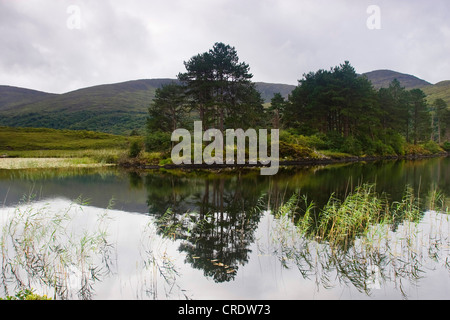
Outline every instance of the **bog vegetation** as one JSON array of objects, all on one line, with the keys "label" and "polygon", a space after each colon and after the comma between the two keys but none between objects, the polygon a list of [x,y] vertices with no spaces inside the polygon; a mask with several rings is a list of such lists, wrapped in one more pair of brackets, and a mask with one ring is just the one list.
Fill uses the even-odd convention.
[{"label": "bog vegetation", "polygon": [[64,130],[60,130],[41,128],[22,128],[0,127],[0,157],[6,157],[13,158],[17,157],[26,158],[65,158],[88,159],[92,160],[98,163],[117,163],[121,157],[126,155],[131,145],[142,141],[142,138],[138,136],[122,136],[90,131]]}]

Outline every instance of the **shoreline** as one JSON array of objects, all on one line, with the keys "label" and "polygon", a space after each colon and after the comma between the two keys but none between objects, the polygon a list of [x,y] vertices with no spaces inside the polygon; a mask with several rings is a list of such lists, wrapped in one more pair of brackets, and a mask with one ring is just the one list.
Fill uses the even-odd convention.
[{"label": "shoreline", "polygon": [[95,162],[89,159],[81,158],[52,158],[0,158],[0,170],[14,170],[37,169],[77,168],[98,168],[110,166],[118,166],[115,164],[111,164]]},{"label": "shoreline", "polygon": [[[356,157],[358,156],[351,157],[333,158],[311,159],[291,160],[279,162],[279,167],[313,166],[326,165],[344,163],[370,162],[374,161],[391,160],[415,160],[445,157],[450,156],[450,153],[446,152],[444,153],[424,155],[415,154],[417,155],[393,156],[376,156]],[[197,169],[217,169],[234,168],[238,169],[249,168],[257,168],[266,167],[269,165],[257,164],[214,164],[210,165],[206,164],[180,164],[182,165],[170,164],[159,165],[153,164],[146,164],[135,162],[123,162],[117,166],[129,169],[156,170],[163,169],[169,170],[174,169],[196,170]]]},{"label": "shoreline", "polygon": [[[215,164],[211,165],[205,164],[183,164],[179,165],[171,164],[150,164],[137,161],[128,161],[115,164],[96,162],[91,159],[81,158],[49,158],[0,158],[0,170],[40,169],[71,168],[88,168],[117,167],[126,169],[147,170],[174,170],[178,169],[185,170],[204,170],[239,169],[268,167],[270,165],[256,164]],[[297,160],[288,160],[279,162],[279,167],[291,167],[314,166],[348,163],[367,162],[390,160],[415,160],[445,157],[450,156],[449,152],[445,152],[437,154],[427,154],[429,155],[420,154],[400,156],[374,156],[358,157],[356,156],[314,159],[308,158]]]}]

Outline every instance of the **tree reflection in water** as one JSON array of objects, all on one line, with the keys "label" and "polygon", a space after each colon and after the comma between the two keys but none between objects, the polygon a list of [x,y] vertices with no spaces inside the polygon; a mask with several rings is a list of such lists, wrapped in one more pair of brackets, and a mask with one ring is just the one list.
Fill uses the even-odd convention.
[{"label": "tree reflection in water", "polygon": [[[283,172],[277,177],[261,177],[251,172],[241,172],[237,175],[215,175],[203,177],[196,174],[190,176],[152,173],[145,175],[148,197],[149,213],[155,216],[161,234],[180,241],[179,251],[186,254],[186,262],[194,268],[203,270],[204,275],[219,283],[234,280],[240,267],[248,263],[255,239],[255,233],[262,217],[269,211],[274,215],[274,222],[269,233],[270,245],[257,244],[259,254],[269,254],[277,257],[284,267],[297,267],[304,279],[314,279],[318,287],[330,288],[339,285],[350,285],[370,296],[372,290],[387,285],[393,285],[404,294],[404,282],[417,283],[431,260],[449,270],[449,248],[448,228],[439,234],[429,234],[419,228],[419,222],[426,219],[427,223],[437,223],[448,226],[447,216],[437,214],[432,219],[424,206],[410,211],[416,214],[408,218],[398,214],[388,223],[369,222],[364,236],[357,234],[343,245],[331,245],[326,241],[309,237],[299,226],[299,222],[312,202],[317,209],[325,207],[332,194],[338,199],[345,199],[360,181],[357,177],[365,175],[370,180],[377,182],[376,189],[388,191],[383,199],[391,203],[402,202],[406,182],[412,182],[412,193],[423,201],[430,190],[442,185],[442,174],[449,175],[441,166],[418,168],[405,162],[394,162],[380,167],[383,171],[382,178],[377,164],[363,166],[353,165],[351,174],[346,166],[340,167],[341,175],[326,169],[312,175],[311,171]],[[302,196],[301,201],[297,201],[295,215],[279,215],[280,210],[285,209],[291,195],[296,193]],[[448,191],[444,188],[444,197]],[[311,216],[314,221],[318,216]]]},{"label": "tree reflection in water", "polygon": [[[234,279],[239,267],[247,263],[251,252],[250,247],[255,240],[254,235],[262,214],[261,203],[262,184],[258,184],[259,177],[255,176],[250,179],[243,179],[241,175],[230,178],[217,178],[195,179],[186,179],[174,176],[166,177],[154,175],[146,176],[147,182],[153,187],[148,189],[148,202],[151,214],[155,215],[161,233],[178,240],[182,240],[179,251],[186,253],[186,261],[194,268],[203,270],[205,276],[213,279],[217,282],[226,282]],[[154,185],[160,186],[155,190]]]},{"label": "tree reflection in water", "polygon": [[[32,204],[18,209],[10,220],[3,221],[0,240],[2,289],[6,294],[24,286],[49,287],[53,297],[64,299],[76,298],[91,299],[104,288],[108,291],[111,283],[126,283],[129,276],[137,291],[125,294],[122,286],[117,293],[129,297],[160,299],[165,294],[166,298],[195,296],[196,292],[189,291],[194,284],[182,277],[191,272],[189,266],[202,272],[207,280],[203,285],[211,289],[211,297],[215,297],[217,286],[226,282],[228,287],[239,286],[241,278],[260,261],[258,255],[267,255],[293,271],[289,273],[290,280],[306,279],[315,282],[317,288],[355,288],[364,295],[377,295],[376,289],[382,289],[390,294],[396,290],[408,298],[411,285],[433,286],[435,281],[421,281],[423,276],[445,280],[450,270],[448,209],[450,169],[448,158],[422,161],[397,161],[320,167],[281,169],[275,177],[261,177],[258,170],[213,172],[115,172],[113,179],[69,172],[67,177],[60,172],[25,172],[1,172],[0,191],[14,180],[16,187],[29,180],[42,179],[47,187],[58,191],[45,208]],[[65,209],[68,201],[59,201],[58,197],[71,198],[80,191],[102,201],[73,212]],[[376,184],[373,190],[379,197],[377,201],[370,196],[357,205],[345,202],[352,191],[364,182]],[[103,201],[113,197],[119,207],[141,203],[142,198],[147,199],[136,215],[129,214],[133,209],[122,211],[106,210],[108,216],[103,216]],[[387,218],[382,215],[356,220],[365,203],[373,204],[376,212],[386,212],[384,205],[388,203],[396,214]],[[109,230],[101,221],[109,225],[110,219],[95,220],[99,213],[101,219],[113,214],[117,229]],[[68,233],[67,226],[79,227],[80,221],[89,233]],[[324,219],[319,212],[328,206],[330,214]],[[123,231],[110,238],[107,231]],[[67,212],[76,213],[76,224]],[[405,186],[410,186],[409,196],[405,197]],[[360,221],[352,226],[347,226],[347,221]],[[350,210],[340,210],[343,204]],[[442,281],[439,289],[446,288]],[[148,228],[141,230],[144,222]]]}]

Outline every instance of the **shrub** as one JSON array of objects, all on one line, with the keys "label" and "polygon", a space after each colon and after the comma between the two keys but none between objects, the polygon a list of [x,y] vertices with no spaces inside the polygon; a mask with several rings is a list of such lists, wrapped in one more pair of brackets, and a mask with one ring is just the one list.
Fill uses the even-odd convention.
[{"label": "shrub", "polygon": [[387,135],[386,136],[384,140],[385,140],[387,145],[390,146],[397,155],[404,155],[405,153],[405,149],[404,147],[406,142],[405,138],[401,135],[397,133],[392,133]]},{"label": "shrub", "polygon": [[132,158],[137,158],[141,152],[143,148],[142,147],[141,143],[138,141],[133,141],[130,146],[129,153],[129,157]]},{"label": "shrub", "polygon": [[280,140],[279,145],[279,155],[280,159],[287,160],[299,160],[307,158],[314,158],[316,157],[314,153],[310,148],[294,144],[290,144]]},{"label": "shrub", "polygon": [[342,147],[344,143],[344,137],[342,137],[342,135],[336,132],[332,131],[328,133],[327,133],[326,137],[327,147],[326,149],[333,150],[342,151]]},{"label": "shrub", "polygon": [[423,148],[431,153],[434,154],[438,153],[442,151],[440,147],[436,142],[432,141],[429,141],[425,143],[423,147],[425,147]]},{"label": "shrub", "polygon": [[0,300],[53,300],[45,295],[42,296],[35,294],[32,290],[26,289],[22,290],[21,290],[14,296],[6,296],[5,299],[0,298]]},{"label": "shrub", "polygon": [[450,142],[445,142],[442,147],[445,151],[450,152]]},{"label": "shrub", "polygon": [[392,147],[392,146],[386,144],[379,140],[377,140],[374,145],[375,147],[375,154],[378,155],[382,156],[395,155],[396,153]]},{"label": "shrub", "polygon": [[146,151],[150,152],[159,151],[166,151],[170,149],[171,145],[171,134],[166,132],[156,131],[151,133],[147,134],[145,145]]},{"label": "shrub", "polygon": [[411,155],[426,155],[431,153],[422,146],[421,145],[407,144],[406,147],[406,154]]},{"label": "shrub", "polygon": [[346,137],[341,148],[341,151],[354,155],[358,156],[362,154],[362,146],[360,142],[356,138],[352,137]]},{"label": "shrub", "polygon": [[319,150],[326,149],[327,147],[326,136],[323,134],[317,134],[307,137],[308,145],[309,147],[314,148]]}]

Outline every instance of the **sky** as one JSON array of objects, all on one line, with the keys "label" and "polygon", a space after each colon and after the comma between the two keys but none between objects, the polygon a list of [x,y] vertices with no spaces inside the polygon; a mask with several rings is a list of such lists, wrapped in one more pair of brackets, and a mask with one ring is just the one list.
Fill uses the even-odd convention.
[{"label": "sky", "polygon": [[50,0],[0,0],[0,85],[8,85],[55,93],[62,93],[95,85],[141,79],[162,78],[176,78],[177,74],[186,71],[183,62],[200,53],[208,51],[217,41],[234,46],[241,61],[249,64],[254,81],[291,84],[296,85],[305,73],[334,67],[348,60],[358,73],[387,69],[414,75],[432,83],[450,79],[450,0],[310,0]]}]

